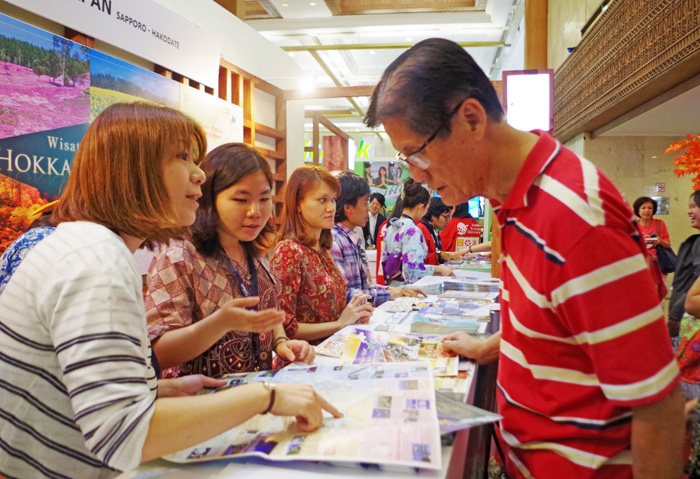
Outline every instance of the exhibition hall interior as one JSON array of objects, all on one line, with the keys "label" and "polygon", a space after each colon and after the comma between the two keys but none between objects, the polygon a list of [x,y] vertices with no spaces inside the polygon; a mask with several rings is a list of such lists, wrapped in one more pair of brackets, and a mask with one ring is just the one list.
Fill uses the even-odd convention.
[{"label": "exhibition hall interior", "polygon": [[601,477],[700,478],[700,431],[695,410],[700,392],[700,172],[700,2],[691,0],[201,0],[0,0],[0,450],[0,479],[39,477],[199,478],[286,477],[458,478]]}]

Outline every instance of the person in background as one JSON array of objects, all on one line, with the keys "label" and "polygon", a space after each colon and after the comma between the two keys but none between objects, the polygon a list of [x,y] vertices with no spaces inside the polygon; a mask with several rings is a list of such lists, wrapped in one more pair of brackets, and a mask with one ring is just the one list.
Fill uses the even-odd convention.
[{"label": "person in background", "polygon": [[208,178],[203,187],[191,240],[174,240],[160,247],[151,264],[147,280],[148,290],[145,300],[149,334],[165,378],[199,373],[218,378],[231,373],[273,369],[273,352],[286,361],[313,361],[313,351],[306,341],[289,340],[283,328],[285,313],[277,310],[278,288],[272,275],[267,252],[274,239],[273,227],[268,223],[272,212],[271,194],[273,181],[269,163],[254,150],[242,143],[230,143],[219,146],[208,154],[200,166]]},{"label": "person in background", "polygon": [[39,216],[32,222],[27,230],[10,244],[0,258],[0,294],[2,294],[10,279],[19,265],[25,257],[37,243],[54,232],[55,226],[51,219],[51,209],[56,203],[55,201],[45,205],[36,212]]},{"label": "person in background", "polygon": [[389,171],[388,181],[386,181],[390,184],[397,185],[403,184],[402,183],[403,170],[401,166],[397,164],[398,165],[391,165]]},{"label": "person in background", "polygon": [[435,265],[441,264],[447,261],[451,261],[461,259],[464,253],[460,252],[448,252],[442,250],[441,238],[439,232],[446,228],[451,218],[453,208],[444,204],[440,198],[435,197],[431,198],[429,207],[421,222],[418,225],[425,239],[428,250],[426,260],[426,264]]},{"label": "person in background", "polygon": [[[455,207],[450,220],[445,228],[440,233],[443,251],[450,252],[456,252],[458,245],[458,238],[465,236],[470,228],[473,229],[479,226],[477,220],[471,217],[469,210],[469,204],[466,202]],[[469,253],[482,251],[480,249],[472,249]],[[483,250],[484,251],[489,251],[490,247]],[[459,245],[461,251],[462,245]]]},{"label": "person in background", "polygon": [[333,244],[331,248],[331,253],[337,265],[347,284],[346,296],[348,301],[359,292],[372,296],[372,303],[375,308],[390,299],[406,296],[413,297],[426,296],[423,292],[418,289],[406,287],[376,287],[368,278],[368,265],[362,250],[362,238],[353,231],[358,227],[364,227],[369,219],[367,215],[368,209],[369,187],[363,179],[349,171],[341,171],[334,175],[340,183],[341,191],[336,203],[335,224],[332,230]]},{"label": "person in background", "polygon": [[385,206],[385,197],[380,193],[372,193],[369,197],[369,213],[367,223],[362,227],[367,249],[375,249],[376,247],[380,226],[386,219],[384,215],[382,215],[381,211]]},{"label": "person in background", "polygon": [[449,205],[462,203],[479,195],[490,199],[501,229],[501,330],[497,388],[501,435],[506,443],[506,474],[513,479],[533,477],[540,479],[579,478],[676,479],[682,475],[680,458],[684,424],[682,391],[678,383],[678,369],[665,328],[663,314],[645,256],[646,248],[632,219],[633,213],[614,186],[594,165],[573,153],[543,131],[525,132],[514,129],[505,121],[502,107],[491,82],[464,48],[447,39],[427,39],[407,50],[388,67],[373,93],[364,123],[373,128],[381,124],[416,181],[427,184]]},{"label": "person in background", "polygon": [[365,163],[364,170],[364,177],[366,181],[369,185],[373,185],[374,181],[374,180],[371,174],[371,167],[372,169],[371,163]]},{"label": "person in background", "polygon": [[453,275],[453,269],[445,266],[437,266],[426,264],[428,249],[422,232],[417,226],[427,211],[430,200],[430,196],[427,190],[410,178],[404,183],[402,197],[397,203],[393,214],[388,223],[381,258],[385,281],[391,286],[399,286],[414,283],[423,277],[432,275],[445,276]]},{"label": "person in background", "polygon": [[[687,238],[681,245],[678,252],[678,260],[672,284],[672,291],[669,303],[669,319],[668,326],[674,346],[678,346],[681,320],[685,312],[686,295],[693,284],[700,275],[700,234],[694,234]],[[690,221],[690,227],[700,231],[700,189],[690,195],[689,201],[688,214]]]},{"label": "person in background", "polygon": [[637,223],[643,238],[645,239],[649,253],[655,257],[657,253],[656,247],[659,246],[667,248],[671,248],[670,238],[664,221],[658,219],[654,219],[653,216],[658,211],[658,203],[653,199],[649,197],[638,197],[633,204],[633,210],[635,214],[639,219]]},{"label": "person in background", "polygon": [[378,188],[382,188],[386,189],[388,187],[387,184],[387,168],[383,166],[379,168],[378,175],[374,180],[373,186]]},{"label": "person in background", "polygon": [[688,473],[688,479],[700,479],[700,405],[698,399],[700,379],[700,277],[693,283],[686,296],[685,305],[686,313],[683,317],[682,322],[680,343],[676,355],[681,371],[681,382],[686,393],[686,412],[692,425],[691,435],[692,449],[689,463],[686,469]]},{"label": "person in background", "polygon": [[332,233],[336,210],[336,201],[340,193],[340,185],[337,179],[324,169],[313,166],[302,166],[294,171],[288,180],[284,194],[285,200],[282,216],[283,222],[272,263],[272,270],[281,287],[278,303],[286,315],[285,329],[290,337],[317,343],[341,329],[358,321],[367,322],[373,310],[370,302],[373,297],[363,293],[355,295],[346,302],[347,285],[330,252],[332,245]]},{"label": "person in background", "polygon": [[169,380],[180,388],[160,388],[150,361],[142,292],[142,280],[132,254],[143,243],[164,242],[181,235],[194,220],[205,175],[198,166],[200,154],[207,150],[203,129],[186,115],[169,108],[137,102],[111,105],[101,113],[88,128],[75,155],[66,187],[51,216],[57,230],[37,244],[20,264],[0,299],[0,368],[3,372],[0,398],[0,441],[4,452],[0,456],[0,475],[7,477],[56,477],[107,478],[137,467],[140,462],[158,458],[216,436],[262,412],[297,417],[297,426],[305,431],[315,429],[322,422],[322,408],[339,418],[341,414],[307,385],[260,383],[240,386],[219,393],[192,397],[166,397],[170,395],[189,394],[205,385],[221,385],[222,381],[199,376]]}]

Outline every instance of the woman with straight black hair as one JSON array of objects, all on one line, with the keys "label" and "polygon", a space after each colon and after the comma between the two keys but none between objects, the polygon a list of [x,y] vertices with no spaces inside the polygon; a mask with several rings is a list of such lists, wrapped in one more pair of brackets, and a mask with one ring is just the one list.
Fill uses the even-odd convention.
[{"label": "woman with straight black hair", "polygon": [[285,360],[312,361],[314,352],[305,341],[289,340],[283,328],[284,313],[276,309],[278,290],[266,254],[274,239],[274,233],[269,221],[272,211],[271,193],[273,182],[269,163],[253,149],[242,143],[229,143],[218,147],[208,154],[200,166],[209,180],[203,185],[192,240],[174,240],[158,249],[149,271],[146,305],[150,339],[166,378],[195,374],[219,377],[231,373],[273,369],[273,352]]},{"label": "woman with straight black hair", "polygon": [[427,245],[428,251],[426,260],[426,264],[436,265],[462,258],[464,252],[453,252],[443,251],[442,246],[441,238],[439,233],[446,228],[451,218],[453,208],[444,204],[444,203],[439,197],[433,197],[430,201],[430,205],[422,221],[418,226],[423,234]]}]

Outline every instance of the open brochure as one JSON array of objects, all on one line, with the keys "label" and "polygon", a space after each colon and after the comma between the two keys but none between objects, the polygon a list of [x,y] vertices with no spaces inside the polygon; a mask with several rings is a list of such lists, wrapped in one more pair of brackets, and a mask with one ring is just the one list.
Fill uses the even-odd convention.
[{"label": "open brochure", "polygon": [[441,469],[441,450],[431,368],[424,362],[349,365],[318,365],[302,367],[289,367],[281,370],[236,374],[225,377],[234,386],[251,382],[271,381],[278,383],[298,383],[311,385],[345,415],[337,420],[325,412],[323,424],[315,431],[308,433],[297,428],[295,417],[280,417],[269,414],[255,416],[241,425],[196,446],[165,456],[167,460],[180,463],[204,461],[253,455],[276,461],[302,460],[357,463],[413,467],[437,470]]},{"label": "open brochure", "polygon": [[456,355],[447,353],[443,348],[441,338],[400,334],[392,332],[372,331],[356,328],[347,338],[345,348],[341,357],[341,362],[347,364],[358,364],[378,362],[389,362],[423,360],[431,364],[434,376],[438,377],[447,376],[458,376],[459,360]]}]

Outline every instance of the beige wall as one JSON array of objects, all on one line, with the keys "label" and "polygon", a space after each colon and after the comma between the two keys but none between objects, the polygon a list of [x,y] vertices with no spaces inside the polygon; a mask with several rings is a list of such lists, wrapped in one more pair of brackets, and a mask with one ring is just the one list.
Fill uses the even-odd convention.
[{"label": "beige wall", "polygon": [[[688,236],[698,232],[689,226],[687,214],[688,198],[693,191],[691,178],[687,176],[679,178],[674,175],[673,155],[664,155],[665,147],[682,138],[672,137],[651,137],[628,136],[624,137],[601,137],[584,140],[583,155],[598,166],[611,180],[631,205],[639,196],[666,196],[670,198],[670,215],[656,215],[655,218],[663,220],[668,228],[673,248],[677,252],[679,246]],[[665,183],[665,193],[654,192],[656,183]]]},{"label": "beige wall", "polygon": [[586,0],[582,1],[560,0],[548,0],[548,67],[556,70],[565,60],[568,55],[567,48],[576,46],[581,38],[580,31],[603,0]]}]

